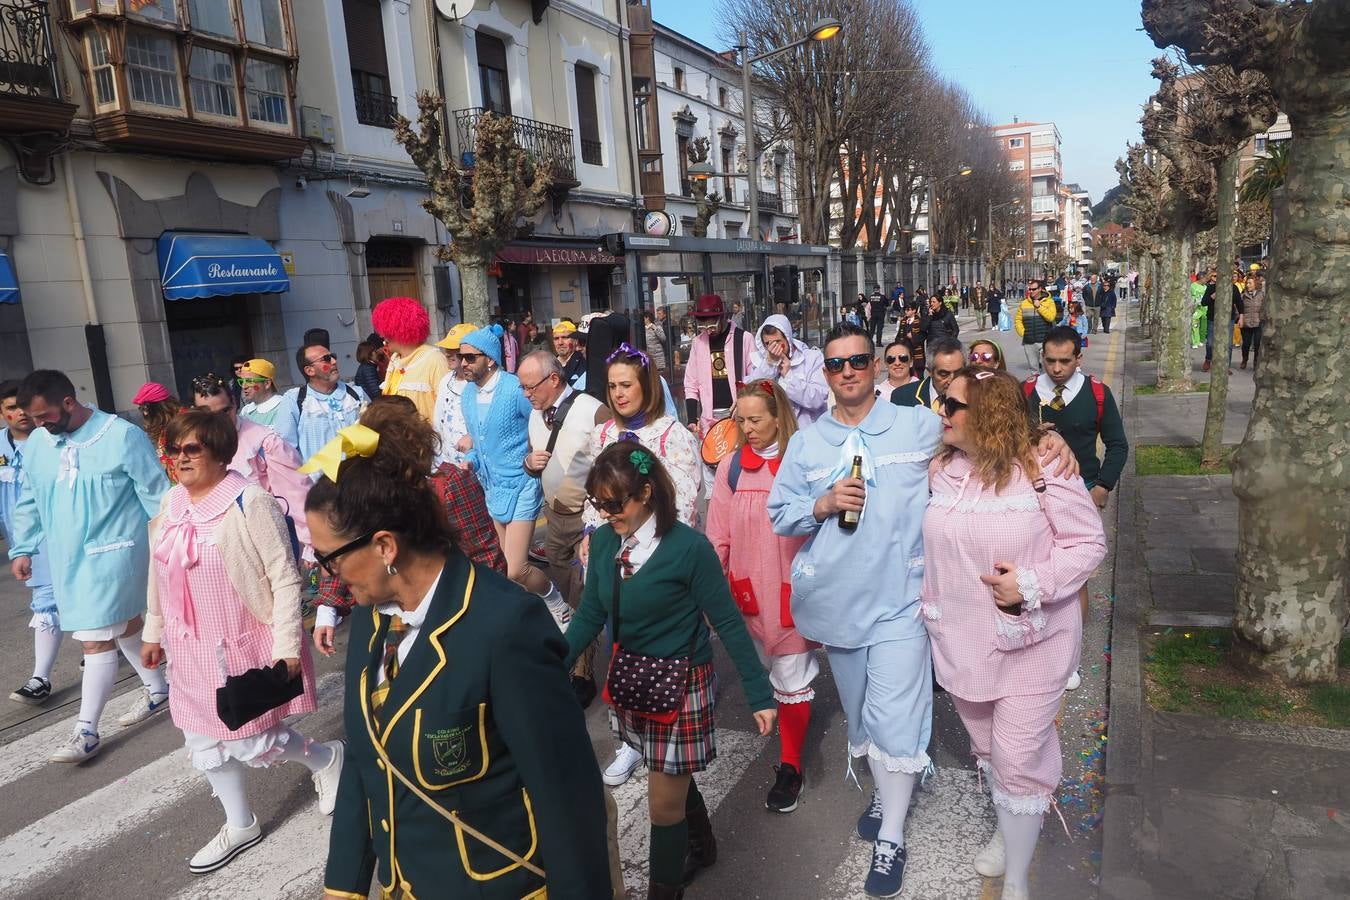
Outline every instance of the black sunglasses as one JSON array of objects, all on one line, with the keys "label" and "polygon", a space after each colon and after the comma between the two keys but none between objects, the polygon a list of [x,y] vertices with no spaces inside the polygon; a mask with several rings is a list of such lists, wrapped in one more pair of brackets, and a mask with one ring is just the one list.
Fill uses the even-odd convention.
[{"label": "black sunglasses", "polygon": [[483,354],[465,353],[461,351],[459,354],[460,361],[472,365],[483,356]]},{"label": "black sunglasses", "polygon": [[846,357],[832,357],[824,359],[824,365],[828,372],[835,374],[842,372],[846,363],[856,371],[864,371],[874,362],[873,354],[863,353]]},{"label": "black sunglasses", "polygon": [[886,355],[884,358],[887,365],[898,363],[896,362],[907,363],[911,362],[911,356]]},{"label": "black sunglasses", "polygon": [[960,410],[965,410],[969,408],[969,404],[951,397],[943,397],[940,401],[946,416],[950,419]]},{"label": "black sunglasses", "polygon": [[333,565],[339,557],[361,548],[371,543],[376,532],[371,531],[345,544],[328,554],[315,553],[315,562],[327,572],[331,577],[338,577]]},{"label": "black sunglasses", "polygon": [[337,355],[330,353],[314,359],[306,361],[306,366],[311,366],[327,362],[329,363],[337,361]]},{"label": "black sunglasses", "polygon": [[603,513],[615,516],[621,515],[630,499],[634,499],[633,495],[629,494],[620,499],[602,501],[592,496],[588,495],[587,500],[594,508]]}]

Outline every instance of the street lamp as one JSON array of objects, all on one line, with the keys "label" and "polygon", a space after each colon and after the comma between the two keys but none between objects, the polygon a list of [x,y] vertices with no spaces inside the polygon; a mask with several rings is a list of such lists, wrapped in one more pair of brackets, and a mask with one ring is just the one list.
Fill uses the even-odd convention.
[{"label": "street lamp", "polygon": [[936,229],[935,186],[955,178],[968,177],[973,171],[971,166],[961,163],[953,173],[938,179],[927,178],[928,241],[928,252],[930,259],[928,267],[927,287],[931,294],[932,288],[931,277],[932,259],[936,245]]},{"label": "street lamp", "polygon": [[805,36],[780,47],[768,50],[755,56],[750,56],[747,31],[740,34],[740,43],[736,48],[740,53],[742,64],[743,88],[743,124],[746,142],[749,204],[749,233],[753,240],[759,240],[759,203],[752,92],[752,70],[753,64],[778,55],[812,42],[821,42],[834,38],[842,31],[843,25],[839,20],[832,18],[821,18],[814,23]]}]

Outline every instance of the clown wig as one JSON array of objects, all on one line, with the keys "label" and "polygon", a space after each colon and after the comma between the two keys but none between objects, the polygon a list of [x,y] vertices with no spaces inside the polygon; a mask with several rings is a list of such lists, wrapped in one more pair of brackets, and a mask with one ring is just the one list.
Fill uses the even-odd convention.
[{"label": "clown wig", "polygon": [[372,324],[375,331],[391,342],[402,345],[418,345],[424,343],[429,336],[430,324],[428,313],[418,300],[407,297],[390,297],[377,304],[372,312]]}]

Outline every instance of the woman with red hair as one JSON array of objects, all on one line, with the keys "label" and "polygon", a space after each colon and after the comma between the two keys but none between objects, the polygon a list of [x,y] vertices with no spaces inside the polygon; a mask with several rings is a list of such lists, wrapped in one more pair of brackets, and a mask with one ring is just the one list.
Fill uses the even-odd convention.
[{"label": "woman with red hair", "polygon": [[372,326],[384,339],[391,354],[382,388],[383,394],[404,396],[412,400],[420,415],[428,422],[434,422],[434,411],[438,385],[449,370],[448,363],[438,349],[426,344],[430,331],[429,315],[420,302],[410,297],[390,297],[380,302],[372,312]]}]

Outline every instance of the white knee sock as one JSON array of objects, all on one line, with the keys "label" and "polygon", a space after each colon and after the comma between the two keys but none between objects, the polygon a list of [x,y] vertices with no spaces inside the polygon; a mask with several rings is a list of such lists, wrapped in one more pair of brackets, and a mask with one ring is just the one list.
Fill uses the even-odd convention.
[{"label": "white knee sock", "polygon": [[152,669],[145,668],[141,661],[141,631],[134,635],[118,638],[117,643],[122,653],[137,672],[144,685],[152,694],[161,695],[169,693],[163,667]]},{"label": "white knee sock", "polygon": [[55,660],[58,654],[63,636],[59,630],[53,630],[40,627],[34,629],[34,662],[33,676],[49,681]]},{"label": "white knee sock", "polygon": [[280,762],[298,762],[313,772],[317,772],[327,767],[334,757],[332,749],[293,730],[288,728],[288,738],[277,758]]},{"label": "white knee sock", "polygon": [[904,825],[916,777],[914,774],[888,771],[883,762],[869,757],[869,762],[875,784],[882,800],[883,818],[877,839],[888,841],[904,847]]},{"label": "white knee sock", "polygon": [[86,653],[84,657],[85,663],[82,681],[82,690],[79,722],[81,726],[98,734],[98,723],[104,708],[112,692],[118,667],[117,652],[112,650],[92,654]]},{"label": "white knee sock", "polygon": [[1006,863],[1005,882],[1025,889],[1028,885],[1029,868],[1034,854],[1044,814],[1015,814],[995,804],[998,826],[1004,838]]},{"label": "white knee sock", "polygon": [[205,775],[212,787],[214,796],[219,800],[225,812],[227,822],[231,827],[243,829],[252,825],[254,818],[245,790],[245,767],[235,759],[228,759],[222,766],[205,771]]}]

